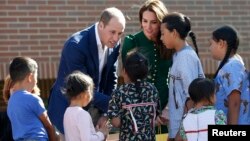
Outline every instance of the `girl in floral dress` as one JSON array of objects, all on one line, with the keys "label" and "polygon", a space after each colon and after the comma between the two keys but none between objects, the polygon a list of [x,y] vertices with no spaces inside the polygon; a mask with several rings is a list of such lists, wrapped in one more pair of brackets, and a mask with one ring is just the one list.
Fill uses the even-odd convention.
[{"label": "girl in floral dress", "polygon": [[137,52],[133,51],[128,53],[124,64],[123,75],[125,83],[117,88],[112,94],[112,98],[109,103],[108,115],[111,120],[112,125],[120,128],[120,132],[119,139],[121,141],[155,141],[155,132],[154,128],[155,122],[156,112],[160,110],[158,105],[159,101],[158,94],[156,87],[152,84],[144,80],[147,76],[148,72],[148,63],[144,56]]}]

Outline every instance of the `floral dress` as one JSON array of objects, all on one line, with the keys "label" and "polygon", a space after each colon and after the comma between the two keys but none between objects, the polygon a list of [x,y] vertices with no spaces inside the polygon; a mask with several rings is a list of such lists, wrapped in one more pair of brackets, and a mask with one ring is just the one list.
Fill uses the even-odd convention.
[{"label": "floral dress", "polygon": [[[119,86],[112,94],[112,98],[109,102],[108,116],[111,119],[115,117],[119,117],[121,119],[121,123],[119,139],[121,141],[154,141],[155,139],[154,120],[155,122],[155,113],[158,113],[160,111],[159,106],[159,101],[157,89],[150,83],[145,81],[141,81],[137,83],[139,84],[131,83]],[[130,110],[122,107],[126,105],[137,104],[141,103],[154,103],[155,106],[149,105],[140,106],[132,107],[130,112]],[[136,131],[135,124],[138,126]],[[133,121],[133,117],[135,121]]]}]

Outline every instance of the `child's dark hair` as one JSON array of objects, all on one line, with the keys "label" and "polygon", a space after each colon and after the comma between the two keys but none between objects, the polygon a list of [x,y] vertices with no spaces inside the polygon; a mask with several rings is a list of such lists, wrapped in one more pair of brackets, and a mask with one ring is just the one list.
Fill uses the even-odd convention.
[{"label": "child's dark hair", "polygon": [[225,26],[220,27],[214,31],[213,31],[212,35],[212,39],[216,42],[219,42],[221,40],[226,41],[227,45],[227,49],[226,53],[217,70],[214,76],[214,78],[216,77],[219,71],[224,65],[228,60],[230,56],[233,52],[234,55],[237,51],[239,44],[239,39],[237,31],[233,26],[227,25],[223,25]]},{"label": "child's dark hair", "polygon": [[166,25],[164,26],[171,32],[175,29],[179,34],[181,39],[183,40],[187,39],[186,38],[188,34],[191,38],[197,54],[198,56],[198,47],[196,42],[196,38],[195,34],[191,31],[191,23],[189,17],[188,17],[181,13],[175,12],[174,12],[166,15],[163,19],[162,23]]},{"label": "child's dark hair", "polygon": [[148,60],[140,53],[136,50],[133,50],[129,52],[128,53],[125,60],[124,67],[125,70],[129,77],[132,82],[136,82],[138,80],[145,79],[148,73]]},{"label": "child's dark hair", "polygon": [[93,88],[94,86],[92,78],[91,78],[87,75],[86,75],[79,71],[74,71],[73,73],[69,74],[67,78],[66,79],[66,85],[64,90],[63,90],[66,94],[69,99],[73,98],[77,96],[81,93],[87,91],[90,87],[91,95],[93,92]]},{"label": "child's dark hair", "polygon": [[215,94],[215,84],[212,80],[205,78],[197,78],[193,80],[190,85],[188,90],[190,97],[193,101],[195,103],[197,103],[201,101],[202,100],[207,100],[210,104],[214,104],[213,103],[211,100],[211,96]]},{"label": "child's dark hair", "polygon": [[35,73],[37,71],[38,67],[38,66],[35,60],[32,59],[28,57],[17,57],[12,60],[10,65],[9,68],[10,77],[12,81],[12,83],[16,83],[15,82],[24,80],[26,76],[30,73]]},{"label": "child's dark hair", "polygon": [[128,52],[128,53],[125,60],[124,68],[130,80],[135,83],[135,86],[136,92],[140,94],[141,92],[140,81],[141,81],[147,77],[149,69],[148,66],[148,60],[140,53],[135,49]]}]

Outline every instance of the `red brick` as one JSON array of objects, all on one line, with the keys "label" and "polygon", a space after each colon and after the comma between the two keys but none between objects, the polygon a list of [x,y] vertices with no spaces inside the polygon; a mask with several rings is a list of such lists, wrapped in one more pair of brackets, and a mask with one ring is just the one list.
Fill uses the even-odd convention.
[{"label": "red brick", "polygon": [[14,4],[15,5],[26,4],[27,3],[26,0],[7,0],[7,3],[10,5]]},{"label": "red brick", "polygon": [[41,56],[58,56],[59,54],[59,52],[55,51],[43,51],[42,53],[41,51]]},{"label": "red brick", "polygon": [[27,36],[29,35],[11,35],[8,37],[12,40],[15,39],[16,40],[17,39],[22,40],[30,38]]},{"label": "red brick", "polygon": [[31,11],[27,13],[30,15],[28,16],[47,16],[47,14],[48,16],[47,11]]},{"label": "red brick", "polygon": [[[9,45],[14,45],[18,44],[18,41],[14,40],[16,41],[5,40],[4,41],[0,41],[0,45],[2,46]],[[1,54],[2,49],[0,52]]]},{"label": "red brick", "polygon": [[0,17],[0,21],[1,23],[6,22],[6,23],[9,22],[17,22],[18,19],[13,17]]},{"label": "red brick", "polygon": [[61,5],[60,5],[56,7],[58,8],[56,9],[65,11],[68,10],[66,11],[71,11],[72,10],[73,11],[77,8],[75,6]]},{"label": "red brick", "polygon": [[67,16],[67,13],[64,11],[51,11],[53,12],[48,12],[48,15],[51,16]]},{"label": "red brick", "polygon": [[39,5],[38,8],[38,10],[44,11],[51,10],[56,10],[56,5]]},{"label": "red brick", "polygon": [[24,11],[31,10],[37,10],[39,8],[37,6],[27,5],[19,5],[21,6],[17,6],[17,10],[26,10]]},{"label": "red brick", "polygon": [[68,27],[68,24],[64,23],[50,23],[49,26],[51,28],[63,28]]},{"label": "red brick", "polygon": [[[41,51],[46,50],[46,51],[50,48],[46,45],[48,44],[43,44],[39,45],[33,46],[32,47],[33,50]],[[41,42],[41,41],[40,40],[40,42]]]},{"label": "red brick", "polygon": [[31,34],[38,33],[38,29],[19,29],[19,33],[23,34],[26,33],[24,34],[30,33]]},{"label": "red brick", "polygon": [[58,18],[59,22],[73,22],[77,21],[78,18],[76,17],[71,17],[73,16],[69,17],[60,17]]},{"label": "red brick", "polygon": [[25,51],[27,52],[21,52],[20,55],[23,56],[27,56],[32,58],[35,57],[39,56],[39,52],[29,51]]},{"label": "red brick", "polygon": [[45,28],[49,25],[45,23],[30,23],[30,25],[29,23],[30,27],[41,28]]},{"label": "red brick", "polygon": [[10,5],[0,5],[0,10],[2,11],[4,11],[7,10],[5,11],[10,10],[15,10],[16,8],[16,6]]},{"label": "red brick", "polygon": [[40,29],[39,32],[41,33],[45,33],[47,34],[52,33],[58,33],[58,30],[56,29]]},{"label": "red brick", "polygon": [[[138,19],[138,11],[141,5],[146,0],[108,0],[104,1],[98,0],[51,0],[47,1],[41,0],[5,0],[1,1],[0,10],[0,53],[1,67],[9,63],[9,60],[17,55],[24,54],[28,54],[34,51],[39,64],[44,63],[41,66],[44,72],[42,74],[39,78],[55,78],[57,74],[61,50],[62,50],[65,40],[75,32],[95,23],[99,18],[101,12],[105,7],[115,6],[121,9],[131,19],[127,21],[125,32],[125,35],[141,31]],[[219,25],[227,23],[234,24],[239,31],[242,37],[240,41],[240,47],[238,51],[243,57],[247,61],[246,64],[249,70],[250,60],[249,54],[250,38],[250,21],[249,23],[250,18],[249,14],[250,4],[249,0],[243,0],[235,1],[231,0],[225,1],[216,0],[212,1],[190,0],[162,0],[165,4],[170,12],[177,11],[184,13],[191,18],[193,31],[197,34],[197,43],[199,47],[205,73],[213,73],[217,66],[216,61],[212,60],[210,55],[208,39],[211,39],[211,32]],[[0,70],[0,80],[7,73]]]},{"label": "red brick", "polygon": [[22,17],[18,19],[20,20],[18,21],[23,22],[37,22],[39,20],[35,17]]},{"label": "red brick", "polygon": [[12,57],[16,56],[19,56],[19,53],[17,52],[0,52],[0,56],[3,57],[9,57],[14,56]]},{"label": "red brick", "polygon": [[28,12],[24,11],[8,11],[8,15],[11,16],[15,17],[20,16],[27,16],[28,14]]},{"label": "red brick", "polygon": [[46,4],[46,1],[44,0],[29,0],[28,3],[28,5],[37,5]]},{"label": "red brick", "polygon": [[7,12],[1,11],[0,12],[0,16],[7,16]]},{"label": "red brick", "polygon": [[15,51],[20,51],[24,52],[29,50],[29,47],[26,45],[28,44],[24,45],[20,45],[22,46],[18,45],[14,45],[8,48],[11,48],[8,50],[12,51],[17,52]]},{"label": "red brick", "polygon": [[2,29],[8,27],[8,24],[6,23],[0,23],[0,29]]},{"label": "red brick", "polygon": [[38,45],[40,43],[38,41],[32,40],[21,40],[20,43],[20,45],[33,45],[31,46],[35,45]]},{"label": "red brick", "polygon": [[33,35],[29,38],[32,39],[38,39],[43,40],[44,39],[48,39],[48,35]]},{"label": "red brick", "polygon": [[48,5],[65,5],[66,3],[66,1],[58,0],[49,0],[48,3]]},{"label": "red brick", "polygon": [[55,17],[49,16],[51,17],[41,17],[37,18],[39,19],[39,22],[56,22],[57,20],[57,18]]},{"label": "red brick", "polygon": [[80,0],[71,0],[69,1],[68,1],[67,5],[74,5],[72,6],[79,5],[83,5],[87,2]]}]

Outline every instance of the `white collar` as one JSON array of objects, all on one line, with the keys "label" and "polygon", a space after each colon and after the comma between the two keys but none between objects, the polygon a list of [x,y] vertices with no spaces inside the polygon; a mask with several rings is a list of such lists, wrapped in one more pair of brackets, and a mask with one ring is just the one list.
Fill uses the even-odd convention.
[{"label": "white collar", "polygon": [[102,45],[98,31],[98,26],[99,22],[98,21],[95,25],[95,29],[96,41],[98,48],[102,48]]}]

